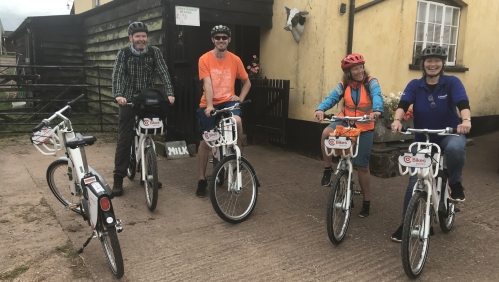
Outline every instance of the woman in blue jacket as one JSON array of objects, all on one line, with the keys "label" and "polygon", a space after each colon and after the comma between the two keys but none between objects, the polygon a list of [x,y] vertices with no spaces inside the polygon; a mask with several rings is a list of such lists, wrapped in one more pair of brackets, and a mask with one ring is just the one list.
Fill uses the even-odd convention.
[{"label": "woman in blue jacket", "polygon": [[[429,46],[423,50],[421,57],[422,61],[421,66],[423,73],[423,78],[412,80],[406,87],[400,101],[394,117],[394,122],[390,125],[394,134],[402,129],[401,120],[411,104],[413,105],[414,121],[414,127],[418,129],[442,129],[448,127],[457,128],[458,136],[430,136],[430,142],[437,143],[445,153],[451,191],[451,199],[461,202],[465,200],[464,191],[462,184],[462,171],[464,167],[466,156],[466,139],[465,134],[469,134],[471,127],[471,115],[468,96],[462,83],[457,77],[444,75],[444,67],[447,56],[447,50],[440,46]],[[402,219],[403,219],[417,179],[417,175],[410,176],[404,200]],[[390,238],[396,242],[401,242],[403,222],[394,234]],[[416,134],[415,141],[420,142],[426,141],[425,136],[421,134]],[[457,113],[456,106],[459,110],[461,118]]]}]

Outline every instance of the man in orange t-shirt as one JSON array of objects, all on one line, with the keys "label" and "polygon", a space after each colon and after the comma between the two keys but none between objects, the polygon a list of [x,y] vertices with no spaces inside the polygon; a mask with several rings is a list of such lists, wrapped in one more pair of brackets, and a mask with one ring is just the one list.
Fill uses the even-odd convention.
[{"label": "man in orange t-shirt", "polygon": [[[215,117],[210,116],[211,111],[215,109],[219,109],[232,106],[244,100],[251,86],[247,73],[240,58],[227,50],[228,45],[231,39],[231,32],[228,27],[221,25],[217,25],[211,31],[211,39],[215,46],[214,49],[201,56],[199,60],[199,77],[203,82],[203,86],[204,92],[200,102],[200,107],[197,111],[199,118],[199,130],[201,133],[212,128],[215,123]],[[203,198],[206,194],[207,183],[205,173],[208,161],[208,153],[211,149],[202,138],[198,150],[199,181],[196,195]],[[242,123],[240,118],[241,110],[234,110],[233,113],[237,123],[238,135],[238,146],[241,147],[241,137],[243,132]],[[236,78],[241,80],[243,86],[239,97],[235,95],[234,87]]]}]

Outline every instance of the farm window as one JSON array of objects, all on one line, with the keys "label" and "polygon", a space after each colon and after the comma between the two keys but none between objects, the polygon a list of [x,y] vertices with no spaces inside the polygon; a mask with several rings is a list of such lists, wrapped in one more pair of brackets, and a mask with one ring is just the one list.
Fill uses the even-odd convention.
[{"label": "farm window", "polygon": [[428,46],[435,45],[440,45],[447,49],[448,55],[446,65],[451,66],[455,66],[456,62],[457,45],[458,39],[460,12],[461,8],[431,1],[418,0],[417,14],[416,23],[413,54],[413,64],[418,64],[421,51]]}]

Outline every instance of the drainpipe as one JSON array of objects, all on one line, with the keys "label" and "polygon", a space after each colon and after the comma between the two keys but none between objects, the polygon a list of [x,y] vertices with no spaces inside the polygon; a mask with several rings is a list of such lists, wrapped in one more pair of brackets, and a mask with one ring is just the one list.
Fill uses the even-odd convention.
[{"label": "drainpipe", "polygon": [[348,29],[347,51],[347,55],[352,53],[353,37],[354,22],[355,4],[355,0],[350,0],[349,18]]}]

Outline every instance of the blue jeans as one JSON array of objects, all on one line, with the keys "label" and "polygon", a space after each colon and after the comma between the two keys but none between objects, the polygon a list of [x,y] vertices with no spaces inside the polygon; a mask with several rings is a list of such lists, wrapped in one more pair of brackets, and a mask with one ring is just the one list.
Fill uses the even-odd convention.
[{"label": "blue jeans", "polygon": [[[466,139],[465,135],[461,135],[457,136],[447,136],[438,144],[444,153],[446,160],[447,170],[449,174],[449,184],[454,184],[458,182],[462,182],[462,173],[464,166],[466,158]],[[408,205],[413,193],[413,189],[417,181],[417,174],[413,176],[410,176],[404,199],[403,211],[402,216],[402,222],[403,222]]]}]

